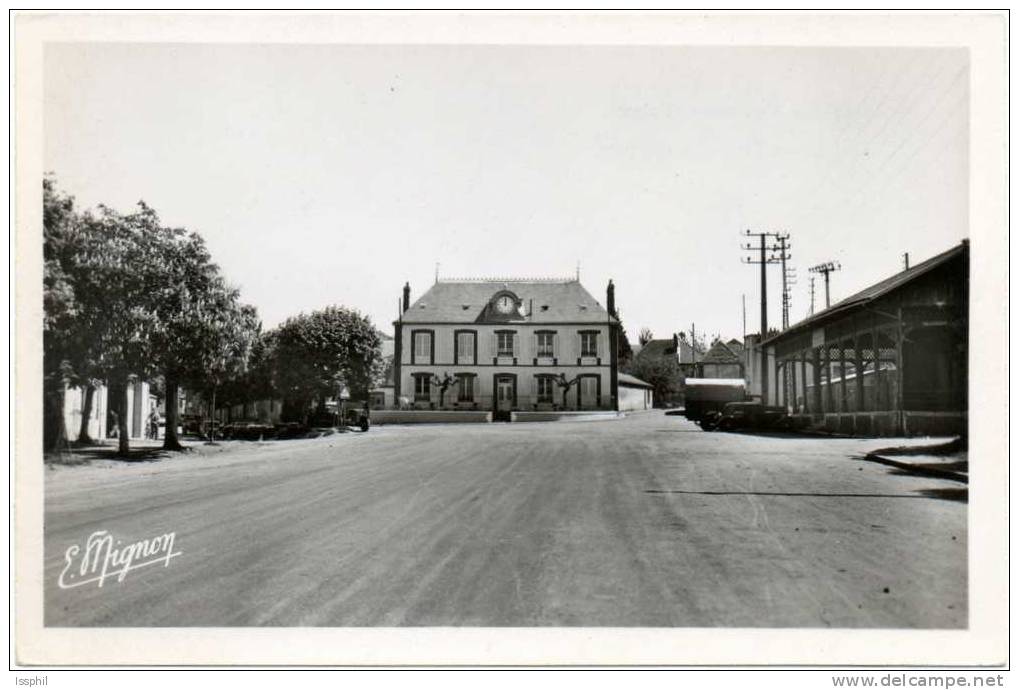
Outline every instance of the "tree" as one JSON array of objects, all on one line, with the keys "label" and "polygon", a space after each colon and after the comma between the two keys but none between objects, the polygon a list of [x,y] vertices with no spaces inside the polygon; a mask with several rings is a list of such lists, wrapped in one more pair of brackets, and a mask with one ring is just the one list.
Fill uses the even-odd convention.
[{"label": "tree", "polygon": [[302,415],[307,424],[307,412],[312,402],[317,402],[320,412],[324,409],[326,399],[333,396],[341,384],[345,384],[356,399],[366,397],[374,379],[378,374],[378,364],[381,359],[381,337],[369,319],[357,311],[337,306],[331,306],[322,310],[290,318],[279,327],[273,337],[275,345],[274,379],[275,387],[284,400],[284,409]]},{"label": "tree", "polygon": [[642,357],[638,356],[635,361],[632,374],[654,387],[655,400],[663,404],[672,399],[679,390],[681,373],[676,359],[670,356],[658,357]]},{"label": "tree", "polygon": [[44,447],[48,450],[57,449],[66,444],[67,434],[63,414],[66,383],[75,375],[71,364],[75,343],[75,326],[78,316],[79,306],[75,298],[72,278],[68,271],[70,258],[75,254],[77,235],[77,219],[73,198],[57,191],[53,180],[48,177],[43,179],[43,296],[44,438]]},{"label": "tree", "polygon": [[193,388],[200,390],[211,402],[211,413],[215,415],[217,394],[225,387],[235,395],[226,399],[234,401],[246,374],[251,353],[258,339],[261,327],[255,308],[239,302],[239,292],[219,280],[209,294],[207,299],[198,304],[199,328],[196,340],[200,344],[196,347],[194,365],[190,370]]},{"label": "tree", "polygon": [[76,213],[72,198],[57,192],[51,178],[44,179],[44,369],[47,406],[45,420],[47,448],[66,436],[63,421],[63,391],[69,383],[86,387],[86,402],[79,439],[87,440],[87,423],[95,385],[106,380],[110,393],[110,409],[118,414],[118,452],[125,456],[129,451],[126,399],[129,382],[161,375],[165,381],[168,415],[165,448],[180,449],[176,436],[177,390],[181,381],[214,388],[242,371],[259,325],[253,308],[239,303],[237,291],[227,286],[198,234],[161,226],[156,212],[141,201],[132,213],[123,214],[101,205],[96,212]]},{"label": "tree", "polygon": [[653,335],[651,330],[646,327],[641,329],[639,334],[638,341],[641,347],[645,346],[653,339]]},{"label": "tree", "polygon": [[260,327],[253,309],[240,304],[238,291],[228,286],[200,236],[180,229],[159,228],[157,240],[163,260],[158,283],[161,287],[159,298],[154,307],[158,316],[158,327],[153,335],[153,355],[164,379],[166,420],[163,448],[167,450],[182,450],[176,431],[178,424],[180,386],[185,385],[194,390],[217,392],[228,380],[241,376]]},{"label": "tree", "polygon": [[612,315],[618,322],[618,335],[616,347],[617,353],[617,363],[620,370],[629,370],[633,356],[633,351],[630,343],[618,309],[614,309]]},{"label": "tree", "polygon": [[440,394],[440,401],[439,406],[441,410],[444,406],[444,396],[449,387],[457,384],[459,380],[457,377],[453,376],[447,372],[441,377],[434,375],[431,378],[431,383],[439,388]]},{"label": "tree", "polygon": [[564,373],[561,373],[553,379],[555,383],[562,391],[562,408],[567,409],[567,397],[570,389],[579,382],[580,378],[579,375],[569,380]]},{"label": "tree", "polygon": [[102,205],[96,214],[84,213],[80,223],[80,242],[76,249],[73,280],[75,297],[79,306],[78,325],[80,356],[88,360],[88,368],[108,383],[112,408],[118,413],[118,454],[127,455],[129,451],[127,403],[127,387],[133,380],[146,378],[155,373],[153,350],[154,338],[160,326],[157,306],[165,291],[159,239],[160,231],[157,214],[140,201],[134,213],[122,214]]}]

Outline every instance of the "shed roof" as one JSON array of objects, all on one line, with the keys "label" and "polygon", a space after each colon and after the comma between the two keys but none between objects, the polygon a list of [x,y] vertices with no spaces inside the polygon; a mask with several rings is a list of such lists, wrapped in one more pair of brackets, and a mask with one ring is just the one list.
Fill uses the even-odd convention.
[{"label": "shed roof", "polygon": [[950,249],[876,283],[793,325],[788,329],[766,339],[763,344],[767,344],[787,336],[815,326],[839,314],[861,307],[902,287],[935,269],[963,255],[968,255],[969,248],[968,239]]},{"label": "shed roof", "polygon": [[618,381],[619,385],[631,387],[637,387],[653,389],[652,385],[634,376],[623,373],[618,373]]},{"label": "shed roof", "polygon": [[495,294],[503,290],[511,291],[522,301],[525,314],[533,306],[533,312],[522,321],[528,323],[606,323],[610,321],[607,310],[576,280],[441,280],[433,284],[401,317],[404,323],[475,323]]}]

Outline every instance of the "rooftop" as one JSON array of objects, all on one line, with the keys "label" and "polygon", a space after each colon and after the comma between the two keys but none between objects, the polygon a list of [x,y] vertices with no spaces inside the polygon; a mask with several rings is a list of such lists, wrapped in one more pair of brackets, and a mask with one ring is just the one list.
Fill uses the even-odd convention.
[{"label": "rooftop", "polygon": [[738,354],[734,352],[725,342],[720,340],[715,342],[709,350],[698,363],[703,364],[738,364],[742,361]]},{"label": "rooftop", "polygon": [[404,323],[474,323],[481,317],[490,301],[501,290],[511,291],[521,302],[521,311],[525,317],[519,323],[605,323],[609,321],[608,311],[575,279],[545,278],[487,278],[483,279],[440,279],[421,295],[401,317]]},{"label": "rooftop", "polygon": [[766,338],[765,343],[771,342],[784,336],[810,328],[846,311],[862,306],[891,292],[922,276],[932,270],[968,253],[969,249],[968,240],[964,241],[944,252],[893,275],[866,288],[809,317],[794,324],[786,330]]},{"label": "rooftop", "polygon": [[618,375],[618,380],[619,384],[634,387],[653,388],[652,385],[632,375],[620,372]]}]

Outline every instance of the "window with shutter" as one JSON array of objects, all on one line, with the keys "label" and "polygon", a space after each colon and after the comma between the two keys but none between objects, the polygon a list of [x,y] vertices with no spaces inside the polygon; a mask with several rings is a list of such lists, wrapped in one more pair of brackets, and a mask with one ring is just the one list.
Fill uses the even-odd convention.
[{"label": "window with shutter", "polygon": [[496,333],[497,341],[497,356],[504,357],[512,357],[516,356],[516,345],[513,331],[500,331]]},{"label": "window with shutter", "polygon": [[412,346],[412,362],[417,363],[432,363],[432,333],[425,331],[416,331],[413,333]]},{"label": "window with shutter", "polygon": [[475,364],[475,333],[469,332],[458,332],[456,346],[456,364]]},{"label": "window with shutter", "polygon": [[537,357],[543,357],[550,358],[555,356],[555,350],[554,346],[555,340],[555,334],[552,332],[539,332],[536,339],[537,343],[536,349],[537,351]]}]

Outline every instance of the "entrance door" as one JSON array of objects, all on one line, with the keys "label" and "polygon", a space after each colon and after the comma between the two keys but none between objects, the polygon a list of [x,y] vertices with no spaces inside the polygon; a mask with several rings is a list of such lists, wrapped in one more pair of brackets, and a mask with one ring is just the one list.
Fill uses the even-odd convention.
[{"label": "entrance door", "polygon": [[596,409],[598,406],[598,389],[599,379],[595,376],[582,376],[579,382],[580,409]]},{"label": "entrance door", "polygon": [[515,388],[514,379],[510,377],[500,377],[497,381],[497,410],[500,412],[508,412],[512,409],[515,398]]}]

